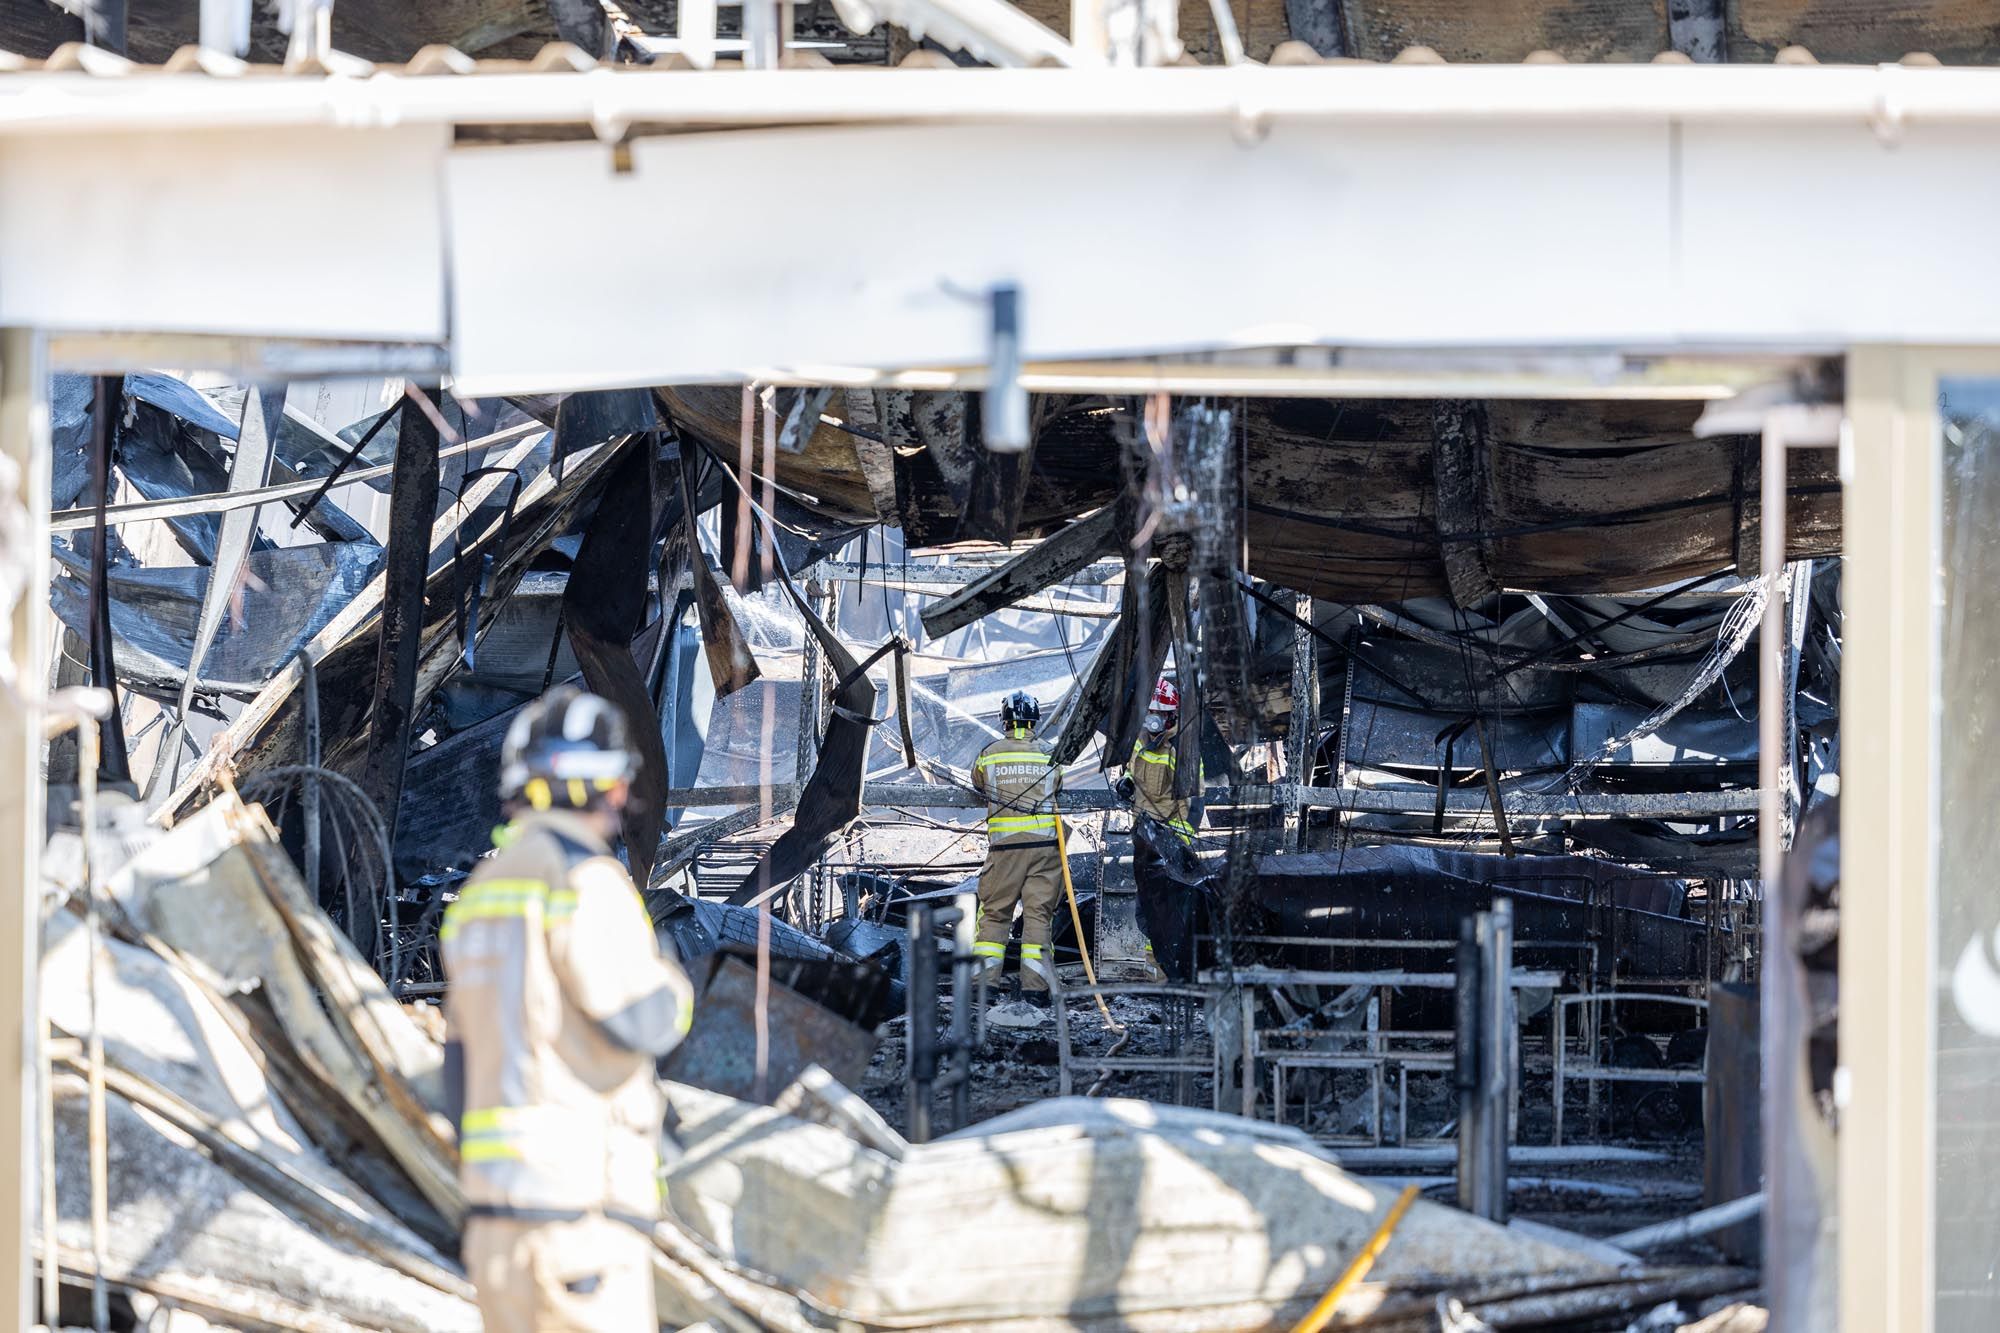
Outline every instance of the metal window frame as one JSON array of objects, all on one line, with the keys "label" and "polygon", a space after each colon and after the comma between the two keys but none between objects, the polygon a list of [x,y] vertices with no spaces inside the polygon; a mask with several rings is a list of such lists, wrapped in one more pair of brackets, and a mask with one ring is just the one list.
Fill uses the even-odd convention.
[{"label": "metal window frame", "polygon": [[1939,576],[1942,494],[1938,384],[1946,375],[2000,377],[2000,347],[1860,346],[1849,352],[1847,385],[1849,438],[1844,447],[1846,557],[1842,702],[1844,808],[1868,813],[1842,829],[1841,1031],[1835,1098],[1839,1112],[1839,1296],[1842,1326],[1925,1332],[1934,1327],[1935,1026],[1940,714]]}]

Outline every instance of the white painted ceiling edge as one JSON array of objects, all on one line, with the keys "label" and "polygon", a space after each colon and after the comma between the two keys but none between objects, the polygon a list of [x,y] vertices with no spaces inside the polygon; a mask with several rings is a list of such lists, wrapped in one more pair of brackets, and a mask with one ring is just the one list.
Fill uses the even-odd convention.
[{"label": "white painted ceiling edge", "polygon": [[[480,393],[720,380],[842,367],[842,376],[983,362],[988,289],[1009,282],[1022,291],[1023,357],[1031,363],[1288,343],[1362,347],[1797,349],[1880,342],[2000,343],[2000,252],[1985,232],[2000,185],[2000,70],[1592,66],[1246,67],[1138,70],[651,72],[233,79],[161,74],[0,76],[0,321],[63,329],[445,342],[462,391]],[[789,126],[637,138],[626,171],[600,142],[453,147],[454,125],[568,121],[614,137],[628,124]],[[900,164],[885,178],[854,174],[861,161]]]}]

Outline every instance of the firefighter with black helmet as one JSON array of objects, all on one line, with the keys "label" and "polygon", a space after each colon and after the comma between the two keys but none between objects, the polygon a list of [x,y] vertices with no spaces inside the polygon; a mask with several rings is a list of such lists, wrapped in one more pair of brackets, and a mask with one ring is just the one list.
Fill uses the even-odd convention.
[{"label": "firefighter with black helmet", "polygon": [[507,733],[502,754],[502,803],[511,821],[494,835],[498,850],[471,875],[445,914],[439,938],[447,977],[447,1070],[459,1131],[460,1179],[469,1204],[462,1253],[488,1333],[540,1330],[656,1330],[651,1232],[659,1213],[658,1144],[665,1112],[654,1065],[687,1033],[692,1017],[693,989],[677,963],[661,956],[646,906],[610,847],[637,763],[619,710],[602,698],[565,685],[526,707]]},{"label": "firefighter with black helmet", "polygon": [[1061,777],[1049,746],[1033,735],[1041,716],[1038,701],[1019,690],[1004,700],[1001,710],[1002,735],[987,745],[976,759],[971,774],[973,788],[987,800],[988,853],[979,878],[978,897],[981,913],[974,949],[986,980],[998,981],[1017,904],[1022,914],[1021,989],[1031,1001],[1046,1001],[1054,979],[1051,943],[1052,920],[1061,895],[1062,871],[1058,840],[1056,803]]}]

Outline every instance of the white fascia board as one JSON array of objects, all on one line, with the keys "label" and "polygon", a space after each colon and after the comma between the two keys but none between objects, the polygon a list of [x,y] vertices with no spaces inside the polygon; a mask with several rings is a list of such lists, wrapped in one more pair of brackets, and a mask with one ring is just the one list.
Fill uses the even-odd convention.
[{"label": "white fascia board", "polygon": [[2000,342],[2000,247],[1994,223],[2000,216],[2000,126],[1963,124],[1911,126],[1887,138],[1860,124],[1782,123],[1751,133],[1716,125],[1686,125],[1680,135],[1681,224],[1677,252],[1677,330],[1683,343],[1767,342],[1793,332],[1815,335],[1823,344]]},{"label": "white fascia board", "polygon": [[[1672,345],[1669,132],[1665,125],[1562,126],[1525,139],[1514,126],[1477,123],[1352,126],[1282,123],[1248,143],[1225,125],[1096,124],[815,129],[676,136],[635,141],[626,173],[593,143],[456,150],[448,167],[454,375],[467,393],[725,380],[810,365],[891,368],[976,364],[986,358],[988,289],[1009,282],[1022,290],[1022,357],[1042,361],[1271,344],[1530,346]],[[900,163],[892,190],[855,188],[854,162]]]},{"label": "white fascia board", "polygon": [[348,129],[308,126],[189,131],[150,129],[58,136],[0,135],[0,325],[25,325],[59,333],[155,332],[436,343],[445,339],[443,223],[439,171],[451,134],[443,125]]},{"label": "white fascia board", "polygon": [[1249,129],[1292,119],[1360,122],[1495,119],[1544,123],[1727,123],[1832,121],[1896,129],[2000,119],[2000,69],[1884,66],[1448,65],[1264,66],[1248,63],[1235,66],[1125,69],[995,69],[665,70],[604,67],[585,72],[227,78],[135,71],[116,76],[37,72],[0,75],[0,136],[314,124],[365,129],[409,125],[584,125],[614,138],[631,125],[790,125],[824,123],[1021,123],[1037,121],[1221,121]]}]

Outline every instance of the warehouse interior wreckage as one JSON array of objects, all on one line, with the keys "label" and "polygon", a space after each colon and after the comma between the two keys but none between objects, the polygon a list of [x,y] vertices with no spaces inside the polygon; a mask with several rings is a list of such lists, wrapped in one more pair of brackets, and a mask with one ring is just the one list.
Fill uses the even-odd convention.
[{"label": "warehouse interior wreckage", "polygon": [[1771,0],[1078,2],[495,0],[0,0],[0,901],[0,1021],[15,1062],[0,1114],[0,1302],[13,1326],[145,1330],[1287,1330],[1961,1333],[2000,1323],[2000,897],[1994,891],[2000,556],[2000,31],[1982,7],[1930,0],[1884,8]]}]

